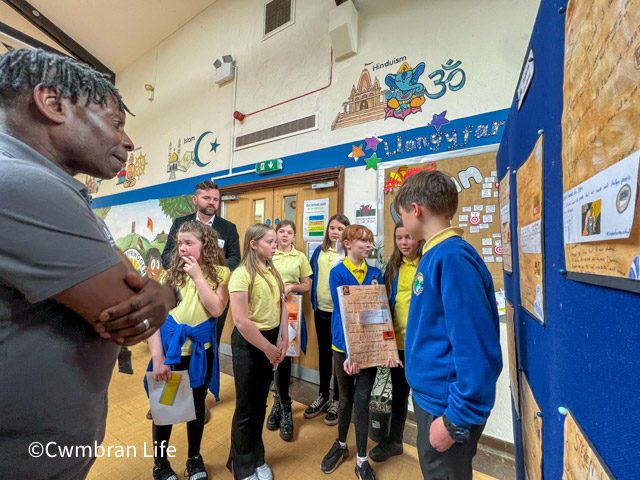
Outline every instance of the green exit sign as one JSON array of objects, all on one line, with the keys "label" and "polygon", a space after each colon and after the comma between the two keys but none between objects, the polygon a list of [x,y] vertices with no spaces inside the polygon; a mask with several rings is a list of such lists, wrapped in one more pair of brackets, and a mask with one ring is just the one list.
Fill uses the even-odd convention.
[{"label": "green exit sign", "polygon": [[256,163],[256,173],[264,173],[280,171],[283,169],[283,162],[281,158],[276,160],[269,160]]}]

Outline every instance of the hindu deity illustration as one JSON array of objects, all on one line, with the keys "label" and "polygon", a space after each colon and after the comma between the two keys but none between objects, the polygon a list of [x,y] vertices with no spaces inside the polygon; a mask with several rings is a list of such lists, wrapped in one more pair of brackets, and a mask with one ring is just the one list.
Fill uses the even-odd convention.
[{"label": "hindu deity illustration", "polygon": [[385,78],[385,83],[390,88],[386,94],[387,106],[385,109],[385,119],[391,117],[398,118],[403,120],[408,115],[422,111],[421,106],[425,101],[425,96],[426,90],[424,85],[418,82],[419,77],[425,72],[425,62],[420,62],[414,69],[405,61],[396,74],[388,74]]}]

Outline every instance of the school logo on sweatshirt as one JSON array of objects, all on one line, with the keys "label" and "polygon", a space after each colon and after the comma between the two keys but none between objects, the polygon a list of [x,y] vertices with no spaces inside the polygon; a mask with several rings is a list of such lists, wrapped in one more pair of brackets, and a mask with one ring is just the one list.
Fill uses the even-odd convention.
[{"label": "school logo on sweatshirt", "polygon": [[418,272],[414,278],[413,287],[413,291],[414,295],[419,295],[422,293],[424,280],[422,272]]}]

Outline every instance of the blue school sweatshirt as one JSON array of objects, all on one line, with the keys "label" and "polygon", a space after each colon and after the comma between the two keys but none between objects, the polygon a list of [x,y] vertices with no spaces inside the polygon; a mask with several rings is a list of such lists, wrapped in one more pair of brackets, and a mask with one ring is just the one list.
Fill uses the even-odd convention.
[{"label": "blue school sweatshirt", "polygon": [[333,348],[346,353],[346,347],[339,305],[337,287],[348,285],[369,285],[376,283],[383,284],[383,276],[380,270],[367,264],[364,260],[367,267],[367,272],[362,284],[360,284],[351,271],[342,263],[336,266],[331,269],[329,281],[331,294],[334,307],[332,314],[332,344]]},{"label": "blue school sweatshirt", "polygon": [[431,247],[421,258],[414,281],[405,339],[405,358],[406,376],[418,404],[422,409],[435,416],[445,414],[456,425],[466,427],[485,423],[494,404],[497,379],[503,366],[499,338],[499,322],[492,278],[486,266],[474,248],[459,236],[452,236]]}]

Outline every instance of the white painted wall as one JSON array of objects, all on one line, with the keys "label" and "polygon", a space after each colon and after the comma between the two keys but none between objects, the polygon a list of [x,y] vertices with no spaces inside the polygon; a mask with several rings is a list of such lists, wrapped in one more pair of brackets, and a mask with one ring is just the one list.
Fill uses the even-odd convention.
[{"label": "white painted wall", "polygon": [[[127,104],[136,116],[127,120],[127,132],[146,155],[149,164],[134,189],[165,183],[168,179],[166,168],[169,143],[211,130],[220,144],[214,159],[206,168],[191,167],[186,173],[177,173],[177,179],[217,172],[229,167],[234,83],[219,87],[214,82],[213,60],[230,53],[238,63],[237,110],[249,113],[325,86],[332,70],[331,86],[319,92],[248,117],[243,124],[236,123],[236,135],[244,134],[315,112],[319,113],[319,130],[235,152],[234,168],[265,160],[319,149],[338,144],[360,141],[373,133],[383,135],[423,126],[429,122],[432,114],[447,110],[449,120],[510,107],[539,2],[526,0],[459,0],[452,2],[429,0],[355,0],[359,13],[358,54],[330,65],[329,11],[335,7],[333,0],[296,0],[296,23],[266,40],[262,40],[263,0],[219,0],[214,4],[117,75],[117,84]],[[428,100],[422,107],[424,113],[411,115],[403,122],[396,119],[380,120],[332,131],[330,126],[367,63],[379,63],[405,55],[411,67],[424,60],[427,69],[419,80],[433,91],[427,75],[449,59],[460,60],[466,75],[466,85],[457,92],[449,91],[437,101]],[[506,329],[500,324],[505,370],[499,379],[496,406],[485,431],[489,435],[512,442],[510,393],[507,369]],[[345,170],[344,214],[355,218],[355,201],[377,200],[377,173],[362,166]],[[122,186],[112,180],[103,182],[97,196],[123,193]],[[397,71],[400,64],[370,72],[384,86],[384,76]],[[155,101],[149,102],[144,83],[155,85]],[[345,157],[347,166],[354,160]]]},{"label": "white painted wall", "polygon": [[[460,0],[453,2],[422,0],[356,0],[359,16],[358,54],[333,64],[332,86],[319,92],[248,117],[242,124],[236,123],[236,135],[248,133],[315,112],[319,112],[319,130],[236,152],[234,167],[363,139],[374,133],[381,135],[426,125],[433,114],[446,110],[451,119],[507,108],[510,103],[539,2],[525,0]],[[168,182],[166,170],[168,145],[211,129],[221,145],[213,161],[205,168],[192,167],[186,172],[177,173],[177,179],[228,169],[231,139],[233,83],[220,87],[214,83],[213,60],[230,53],[238,63],[237,110],[249,113],[325,86],[329,83],[330,70],[329,10],[336,8],[333,0],[296,0],[296,23],[266,40],[262,40],[263,0],[219,0],[127,68],[117,73],[117,84],[127,104],[136,116],[128,119],[127,130],[134,141],[147,154],[148,168],[131,190]],[[421,114],[410,115],[403,122],[395,119],[380,120],[332,131],[330,126],[367,63],[379,64],[402,55],[412,67],[424,60],[426,69],[420,80],[431,91],[437,90],[427,75],[449,59],[460,60],[466,75],[466,85],[457,92],[449,91],[437,101],[427,100]],[[112,180],[103,182],[97,196],[121,193],[124,189]],[[369,71],[384,86],[384,75],[397,72],[399,65],[373,71]],[[149,103],[145,83],[155,85],[155,100]]]}]

